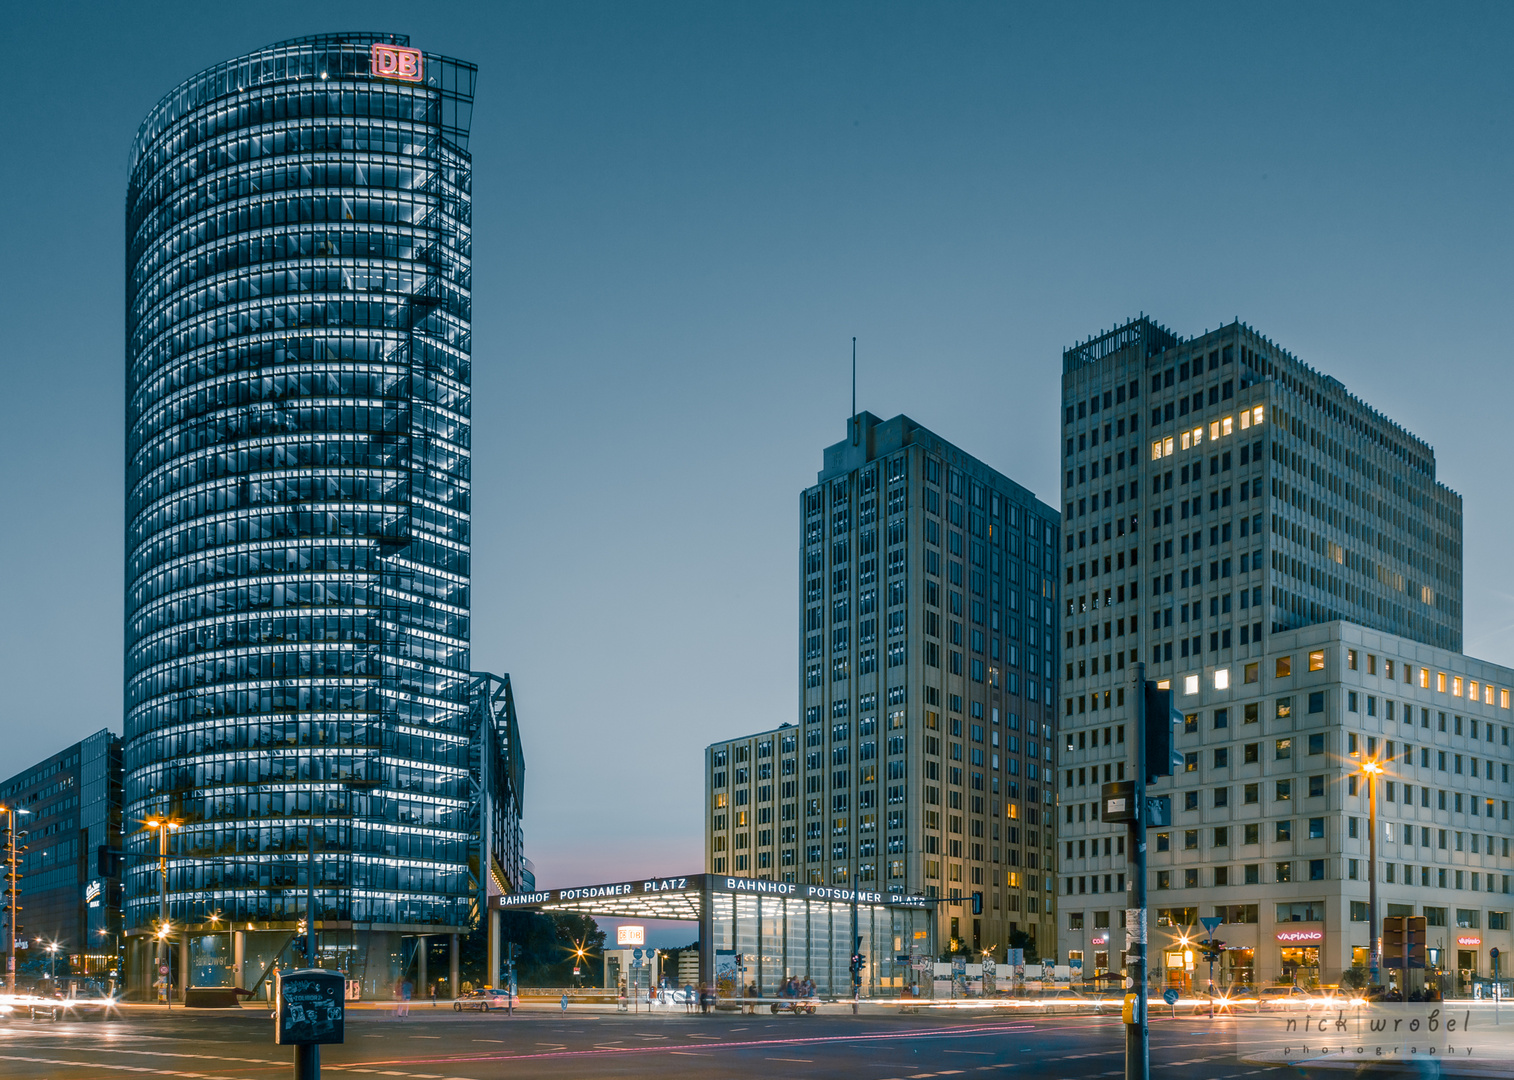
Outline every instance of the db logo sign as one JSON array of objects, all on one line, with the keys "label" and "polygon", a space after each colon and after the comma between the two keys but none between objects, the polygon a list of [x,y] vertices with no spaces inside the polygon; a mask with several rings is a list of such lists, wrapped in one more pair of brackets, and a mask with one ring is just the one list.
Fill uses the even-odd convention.
[{"label": "db logo sign", "polygon": [[377,44],[372,44],[370,60],[372,76],[418,82],[422,80],[423,63],[421,51],[415,49]]}]

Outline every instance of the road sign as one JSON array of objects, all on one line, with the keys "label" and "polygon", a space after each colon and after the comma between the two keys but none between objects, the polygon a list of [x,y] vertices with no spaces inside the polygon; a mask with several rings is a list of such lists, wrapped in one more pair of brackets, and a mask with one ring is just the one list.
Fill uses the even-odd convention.
[{"label": "road sign", "polygon": [[1118,781],[1103,784],[1101,788],[1101,804],[1100,819],[1106,823],[1128,823],[1136,821],[1137,816],[1134,801],[1134,783],[1130,781]]},{"label": "road sign", "polygon": [[1220,917],[1205,917],[1200,919],[1200,922],[1208,933],[1212,934],[1217,927],[1223,924],[1224,920]]},{"label": "road sign", "polygon": [[1163,992],[1163,1001],[1170,1006],[1175,1005],[1179,998],[1178,992],[1174,988],[1169,988]]},{"label": "road sign", "polygon": [[167,975],[170,969],[165,965],[160,965],[158,970],[160,975]]}]

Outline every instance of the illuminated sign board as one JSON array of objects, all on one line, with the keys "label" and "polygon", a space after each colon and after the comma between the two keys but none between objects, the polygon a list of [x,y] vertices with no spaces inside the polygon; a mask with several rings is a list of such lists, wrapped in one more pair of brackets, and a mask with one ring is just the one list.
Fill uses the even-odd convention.
[{"label": "illuminated sign board", "polygon": [[[693,875],[684,877],[651,879],[521,893],[491,898],[491,905],[503,909],[595,901],[615,902],[624,900],[709,893],[746,893],[818,901],[875,904],[897,907],[934,908],[935,900],[926,897],[719,875]],[[624,913],[636,917],[649,917],[644,913],[628,910]]]},{"label": "illuminated sign board", "polygon": [[91,880],[86,887],[85,894],[85,899],[89,907],[96,908],[100,906],[100,900],[102,892],[102,883],[98,880]]},{"label": "illuminated sign board", "polygon": [[640,925],[619,925],[616,931],[616,941],[619,946],[645,946],[645,927]]},{"label": "illuminated sign board", "polygon": [[1323,940],[1323,931],[1318,929],[1310,929],[1306,930],[1288,930],[1276,932],[1275,937],[1278,942],[1291,943],[1318,942]]},{"label": "illuminated sign board", "polygon": [[1458,936],[1457,940],[1457,944],[1461,946],[1480,946],[1481,942],[1481,938],[1476,936]]},{"label": "illuminated sign board", "polygon": [[414,82],[420,82],[423,78],[423,56],[420,50],[409,48],[373,43],[370,52],[370,69],[372,76]]}]

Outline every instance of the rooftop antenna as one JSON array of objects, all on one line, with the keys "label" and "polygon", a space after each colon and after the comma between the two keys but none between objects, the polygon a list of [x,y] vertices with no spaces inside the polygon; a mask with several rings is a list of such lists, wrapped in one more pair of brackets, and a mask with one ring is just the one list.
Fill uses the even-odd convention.
[{"label": "rooftop antenna", "polygon": [[856,394],[856,338],[855,335],[852,339],[852,445],[857,446],[860,442],[860,425],[857,419]]}]

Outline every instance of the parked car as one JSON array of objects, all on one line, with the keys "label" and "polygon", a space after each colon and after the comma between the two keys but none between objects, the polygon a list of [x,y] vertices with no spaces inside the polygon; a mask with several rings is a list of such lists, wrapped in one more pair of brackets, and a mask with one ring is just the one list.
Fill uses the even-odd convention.
[{"label": "parked car", "polygon": [[489,987],[485,987],[465,992],[460,998],[453,1002],[454,1011],[462,1011],[468,1009],[486,1012],[492,1009],[505,1009],[519,1006],[519,997],[512,998],[508,990]]}]

